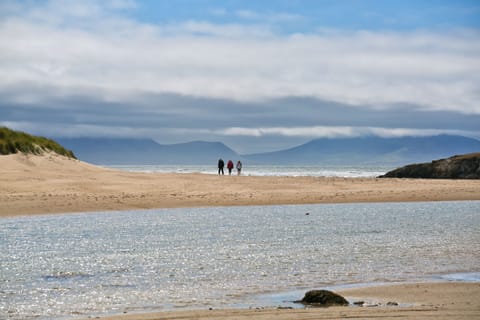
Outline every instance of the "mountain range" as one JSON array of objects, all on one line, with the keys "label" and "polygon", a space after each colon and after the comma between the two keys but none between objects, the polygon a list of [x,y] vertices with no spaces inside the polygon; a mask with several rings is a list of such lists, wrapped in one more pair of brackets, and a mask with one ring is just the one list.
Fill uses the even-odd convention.
[{"label": "mountain range", "polygon": [[194,141],[185,143],[173,144],[161,144],[151,139],[109,138],[60,138],[55,140],[67,148],[72,150],[79,159],[95,164],[112,165],[173,164],[185,165],[192,164],[215,164],[221,156],[224,160],[241,160],[245,163],[252,164],[260,164],[307,165],[311,164],[340,165],[403,165],[411,163],[429,161],[454,155],[476,152],[480,152],[480,141],[475,139],[452,135],[436,135],[438,136],[385,138],[372,136],[352,138],[324,138],[312,140],[304,144],[280,151],[252,154],[239,154],[221,142]]}]

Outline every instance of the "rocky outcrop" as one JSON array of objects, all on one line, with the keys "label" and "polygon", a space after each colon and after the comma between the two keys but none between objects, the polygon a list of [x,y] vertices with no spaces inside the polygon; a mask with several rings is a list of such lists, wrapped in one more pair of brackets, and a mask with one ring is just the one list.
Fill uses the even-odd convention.
[{"label": "rocky outcrop", "polygon": [[459,155],[444,159],[436,160],[429,163],[414,164],[399,168],[389,172],[384,175],[380,176],[380,178],[417,178],[440,179],[480,179],[480,153],[471,153],[473,154]]},{"label": "rocky outcrop", "polygon": [[334,306],[344,306],[349,305],[348,301],[343,297],[333,292],[326,290],[313,290],[307,292],[302,300],[296,301],[294,302],[308,305],[325,306],[323,307]]}]

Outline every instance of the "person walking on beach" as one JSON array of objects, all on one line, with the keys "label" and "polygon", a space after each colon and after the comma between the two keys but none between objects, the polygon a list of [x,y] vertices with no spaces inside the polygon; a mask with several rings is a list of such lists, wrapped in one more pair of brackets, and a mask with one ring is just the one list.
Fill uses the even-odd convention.
[{"label": "person walking on beach", "polygon": [[220,172],[223,176],[224,174],[224,163],[223,159],[220,158],[218,161],[218,173],[220,176]]},{"label": "person walking on beach", "polygon": [[241,173],[242,168],[242,164],[240,160],[238,160],[236,166],[237,171],[237,175],[240,175]]},{"label": "person walking on beach", "polygon": [[229,160],[227,164],[228,172],[229,170],[229,175],[231,175],[233,167],[234,167],[233,161],[231,160]]}]

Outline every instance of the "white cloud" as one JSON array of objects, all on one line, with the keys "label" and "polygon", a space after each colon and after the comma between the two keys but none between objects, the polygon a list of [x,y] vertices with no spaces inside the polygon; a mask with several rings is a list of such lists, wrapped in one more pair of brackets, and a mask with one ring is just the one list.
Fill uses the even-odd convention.
[{"label": "white cloud", "polygon": [[269,135],[291,136],[310,137],[341,137],[354,135],[354,128],[345,126],[328,127],[322,126],[316,126],[312,127],[281,127],[259,128],[246,128],[234,127],[216,131],[217,133],[225,135],[244,136],[253,136],[257,137]]},{"label": "white cloud", "polygon": [[0,21],[0,90],[5,91],[12,86],[25,86],[25,92],[12,99],[20,101],[26,96],[38,101],[49,101],[47,92],[27,92],[27,84],[56,88],[57,92],[91,92],[97,96],[99,92],[110,100],[123,100],[140,95],[144,92],[167,93],[244,101],[255,101],[292,96],[306,96],[324,100],[372,108],[387,108],[391,105],[408,104],[427,110],[447,110],[469,114],[480,114],[480,59],[480,32],[460,30],[450,33],[418,32],[334,32],[299,35],[274,35],[268,24],[237,24],[219,25],[204,21],[187,21],[166,25],[149,25],[130,20],[117,14],[118,10],[135,5],[130,1],[84,1],[50,1],[45,7],[37,7],[25,12],[3,17]]},{"label": "white cloud", "polygon": [[228,12],[226,9],[222,8],[213,8],[209,10],[209,13],[213,15],[214,16],[225,16],[229,13]]},{"label": "white cloud", "polygon": [[477,132],[471,131],[444,129],[423,129],[401,128],[365,127],[339,126],[312,126],[310,127],[277,127],[255,128],[234,127],[211,131],[219,135],[234,136],[249,136],[253,137],[272,136],[298,137],[317,138],[334,138],[357,137],[371,135],[371,136],[388,137],[421,136],[428,136],[445,134],[471,136],[472,137],[480,137],[480,131]]},{"label": "white cloud", "polygon": [[158,29],[161,34],[167,36],[185,37],[198,36],[205,36],[225,38],[230,39],[234,38],[234,39],[250,37],[259,38],[267,37],[272,37],[272,32],[268,26],[260,25],[247,26],[239,24],[223,24],[219,29],[219,25],[208,22],[191,20],[180,23],[163,26]]},{"label": "white cloud", "polygon": [[254,11],[248,10],[237,10],[235,13],[236,16],[244,19],[257,21],[261,21],[273,23],[282,22],[290,22],[299,21],[304,19],[302,15],[279,12],[274,12],[262,13]]},{"label": "white cloud", "polygon": [[125,9],[130,9],[137,8],[137,5],[135,1],[133,0],[111,0],[107,1],[104,1],[110,8],[122,10]]}]

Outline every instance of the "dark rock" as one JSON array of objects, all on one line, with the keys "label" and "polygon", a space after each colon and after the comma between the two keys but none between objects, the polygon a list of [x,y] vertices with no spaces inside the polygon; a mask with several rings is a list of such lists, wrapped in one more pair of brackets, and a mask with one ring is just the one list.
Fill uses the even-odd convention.
[{"label": "dark rock", "polygon": [[471,153],[473,154],[459,155],[444,159],[437,160],[430,163],[424,163],[408,165],[391,171],[379,177],[382,178],[417,178],[440,179],[480,179],[480,153]]},{"label": "dark rock", "polygon": [[362,306],[366,303],[363,301],[356,301],[354,302],[353,303],[353,304],[358,306]]},{"label": "dark rock", "polygon": [[398,306],[398,303],[396,302],[389,302],[388,301],[387,306]]},{"label": "dark rock", "polygon": [[307,292],[302,300],[298,301],[295,301],[295,303],[300,303],[308,305],[329,306],[345,306],[349,304],[347,300],[343,297],[333,292],[326,290],[313,290]]}]

